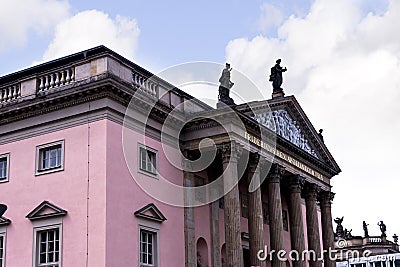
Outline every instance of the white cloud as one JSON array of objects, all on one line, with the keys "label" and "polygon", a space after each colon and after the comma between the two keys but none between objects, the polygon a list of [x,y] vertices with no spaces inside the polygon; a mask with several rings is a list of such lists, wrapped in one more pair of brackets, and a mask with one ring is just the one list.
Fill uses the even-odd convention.
[{"label": "white cloud", "polygon": [[303,18],[292,16],[282,23],[278,30],[278,39],[259,36],[252,39],[234,39],[226,46],[226,56],[232,67],[245,73],[260,87],[266,97],[270,97],[273,88],[268,80],[269,70],[277,58],[282,58],[282,66],[288,66],[288,70],[285,74],[283,87],[286,93],[295,95],[317,129],[324,128],[326,144],[344,171],[333,180],[333,191],[337,192],[333,208],[334,216],[345,216],[344,225],[348,228],[354,228],[353,234],[362,234],[362,219],[371,224],[370,235],[379,234],[378,220],[384,220],[388,227],[389,234],[399,231],[397,215],[395,211],[397,205],[398,185],[397,162],[399,157],[400,145],[398,138],[400,134],[400,104],[400,37],[397,27],[400,23],[400,1],[391,0],[386,12],[381,15],[373,14],[362,15],[362,2],[358,0],[316,0],[312,6],[308,15]]},{"label": "white cloud", "polygon": [[16,0],[14,1],[0,0],[0,48],[0,52],[16,46],[22,46],[26,44],[29,34],[33,31],[38,34],[48,34],[52,32],[55,25],[68,16],[69,4],[67,0],[60,1],[58,0]]},{"label": "white cloud", "polygon": [[266,32],[273,27],[279,26],[283,20],[283,14],[280,9],[273,5],[268,3],[264,3],[260,6],[261,12],[261,14],[258,23],[259,30],[262,32]]},{"label": "white cloud", "polygon": [[125,17],[119,16],[112,20],[106,13],[95,10],[91,10],[78,13],[57,25],[54,38],[49,46],[43,57],[44,60],[49,60],[61,57],[66,55],[84,50],[99,45],[103,45],[132,60],[137,48],[137,43],[140,31],[136,20]]}]

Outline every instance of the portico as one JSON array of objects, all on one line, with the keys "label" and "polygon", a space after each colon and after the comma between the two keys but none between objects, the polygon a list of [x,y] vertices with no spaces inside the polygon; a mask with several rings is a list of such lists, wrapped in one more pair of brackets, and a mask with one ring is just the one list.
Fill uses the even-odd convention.
[{"label": "portico", "polygon": [[[322,251],[333,247],[333,232],[331,218],[331,202],[334,195],[331,191],[330,178],[341,171],[315,130],[304,114],[293,96],[251,103],[238,107],[234,110],[227,108],[214,111],[215,117],[189,123],[185,126],[183,137],[186,151],[199,155],[197,148],[201,140],[208,138],[212,139],[217,150],[217,155],[211,167],[205,172],[198,172],[193,175],[200,177],[207,183],[220,178],[224,181],[216,191],[220,192],[224,188],[228,187],[227,193],[219,200],[209,204],[210,230],[210,253],[212,266],[289,266],[287,262],[292,266],[322,266]],[[262,110],[268,104],[272,110],[265,111],[276,116],[286,115],[288,120],[297,115],[298,130],[306,145],[301,147],[287,139],[279,129],[272,130],[268,128],[266,123],[261,123],[256,120],[267,115]],[[292,250],[297,251],[300,256],[310,256],[310,259],[290,260],[288,253]],[[187,243],[187,249],[194,254],[197,250],[195,242]],[[275,252],[267,255],[258,252],[266,247]],[[326,256],[324,266],[334,266]],[[196,239],[200,237],[199,231],[193,230]],[[217,210],[218,201],[223,209]],[[284,251],[287,253],[278,255],[277,251]],[[195,215],[200,208],[193,208]],[[302,253],[307,249],[314,252]],[[243,255],[243,249],[250,251]],[[194,222],[194,229],[198,225]],[[283,261],[279,257],[288,259]],[[208,177],[211,172],[213,177]],[[239,126],[245,125],[244,129]]]}]

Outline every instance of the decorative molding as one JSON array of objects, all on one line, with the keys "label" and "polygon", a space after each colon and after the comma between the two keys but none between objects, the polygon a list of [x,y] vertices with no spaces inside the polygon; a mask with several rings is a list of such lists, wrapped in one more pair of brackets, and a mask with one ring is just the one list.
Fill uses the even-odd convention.
[{"label": "decorative molding", "polygon": [[242,153],[242,148],[238,143],[234,141],[229,141],[231,142],[224,142],[220,144],[217,145],[218,149],[221,151],[222,157],[222,161],[226,163],[233,159],[237,160],[240,156]]},{"label": "decorative molding", "polygon": [[67,211],[53,204],[48,201],[44,201],[40,204],[25,217],[29,219],[34,220],[48,218],[60,216],[65,216],[67,213]]},{"label": "decorative molding", "polygon": [[11,220],[3,216],[1,217],[0,218],[0,226],[6,226],[10,224],[11,222]]},{"label": "decorative molding", "polygon": [[166,219],[166,218],[156,206],[152,203],[151,203],[136,211],[134,214],[137,217],[143,218],[161,223],[168,219]]},{"label": "decorative molding", "polygon": [[281,180],[283,175],[285,172],[285,167],[279,164],[275,163],[274,162],[271,166],[270,173],[269,171],[268,179],[270,183],[280,183]]},{"label": "decorative molding", "polygon": [[298,174],[297,174],[289,177],[288,182],[288,187],[290,191],[290,192],[295,193],[301,193],[302,189],[304,186],[305,182],[305,178]]},{"label": "decorative molding", "polygon": [[321,205],[331,205],[332,200],[333,201],[335,195],[336,194],[330,191],[321,191],[319,196],[319,200]]},{"label": "decorative molding", "polygon": [[294,120],[292,118],[287,111],[283,109],[278,109],[280,110],[271,111],[255,114],[252,117],[258,122],[269,129],[273,131],[277,134],[303,150],[317,158],[318,156],[308,143],[310,143],[302,132],[298,123]]},{"label": "decorative molding", "polygon": [[316,201],[318,200],[319,192],[321,191],[321,187],[316,184],[312,183],[306,183],[306,184],[303,191],[304,196],[306,200]]}]

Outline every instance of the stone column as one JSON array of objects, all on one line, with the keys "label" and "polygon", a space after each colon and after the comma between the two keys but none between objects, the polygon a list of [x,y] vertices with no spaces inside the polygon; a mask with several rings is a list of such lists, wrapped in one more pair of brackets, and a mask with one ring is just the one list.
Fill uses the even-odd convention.
[{"label": "stone column", "polygon": [[[270,241],[271,251],[274,250],[277,252],[283,250],[284,250],[283,227],[282,210],[281,196],[280,187],[280,183],[285,170],[283,167],[275,163],[271,167],[270,173],[268,177],[268,205],[269,209]],[[285,267],[286,265],[284,261],[280,261],[277,257],[276,253],[274,253],[272,259],[272,267]]]},{"label": "stone column", "polygon": [[249,186],[253,180],[253,184],[256,184],[256,188],[249,188],[249,204],[248,208],[249,212],[248,220],[249,236],[250,258],[250,266],[256,266],[265,267],[265,261],[260,261],[257,256],[258,250],[264,250],[264,238],[263,219],[262,206],[261,193],[260,164],[260,155],[251,153],[250,156],[250,160],[248,168],[248,184]]},{"label": "stone column", "polygon": [[225,232],[226,254],[226,267],[243,267],[243,255],[241,241],[241,236],[240,221],[241,217],[240,213],[239,190],[238,183],[239,179],[238,175],[237,164],[238,158],[241,152],[241,149],[238,144],[233,141],[225,143],[221,144],[222,155],[224,188],[225,192],[229,190],[229,192],[224,195],[224,216]]},{"label": "stone column", "polygon": [[332,222],[331,205],[331,201],[333,201],[335,193],[328,191],[322,191],[320,195],[321,218],[322,224],[322,230],[323,248],[325,252],[324,255],[324,267],[335,267],[336,263],[329,257],[330,251],[334,249],[334,235]]},{"label": "stone column", "polygon": [[317,201],[319,190],[320,192],[320,187],[315,184],[306,184],[304,193],[306,202],[306,218],[307,226],[308,246],[308,250],[315,253],[309,253],[310,257],[309,263],[310,267],[322,267],[320,240],[318,218],[317,205]]},{"label": "stone column", "polygon": [[219,220],[219,202],[218,200],[213,202],[210,205],[210,221],[211,243],[211,258],[212,266],[219,267],[221,266],[221,252],[220,241]]},{"label": "stone column", "polygon": [[[194,195],[192,191],[186,190],[184,197],[185,202],[184,215],[184,225],[185,247],[185,267],[196,267],[197,263],[196,248],[195,232],[194,211],[193,205],[195,200]],[[184,160],[183,164],[185,169],[184,174],[184,187],[195,187],[194,178],[194,174],[190,172],[191,166],[188,161]]]},{"label": "stone column", "polygon": [[[304,178],[299,175],[294,175],[289,178],[289,216],[290,226],[291,246],[292,250],[297,251],[301,256],[305,248],[305,243],[303,222],[303,218],[301,202],[301,192],[305,182]],[[299,261],[293,261],[293,267],[306,267],[306,262],[300,258]]]}]

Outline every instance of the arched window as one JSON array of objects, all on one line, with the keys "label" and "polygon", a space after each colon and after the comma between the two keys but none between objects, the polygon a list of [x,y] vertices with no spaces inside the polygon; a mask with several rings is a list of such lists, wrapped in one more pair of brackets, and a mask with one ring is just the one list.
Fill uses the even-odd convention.
[{"label": "arched window", "polygon": [[200,237],[197,241],[196,247],[197,255],[197,267],[208,267],[209,262],[208,259],[208,249],[206,241],[204,238]]}]

